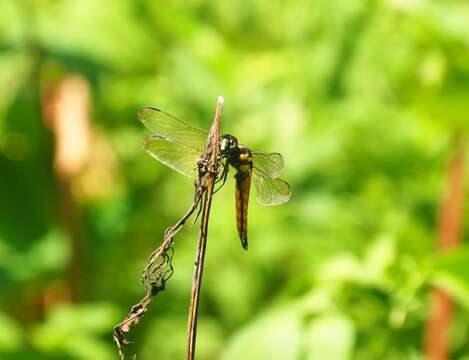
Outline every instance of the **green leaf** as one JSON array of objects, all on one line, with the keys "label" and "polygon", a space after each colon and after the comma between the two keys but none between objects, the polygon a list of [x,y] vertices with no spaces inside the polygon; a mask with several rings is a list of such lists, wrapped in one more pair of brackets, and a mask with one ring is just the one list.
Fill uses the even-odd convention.
[{"label": "green leaf", "polygon": [[[90,352],[86,350],[79,350],[81,346],[86,343],[86,347],[90,347],[97,350],[95,354],[106,354],[108,345],[104,344],[97,340],[97,336],[106,333],[110,333],[113,326],[118,320],[118,312],[114,306],[107,304],[90,303],[81,305],[64,305],[54,308],[50,311],[44,324],[37,326],[33,332],[32,341],[35,346],[42,351],[47,352],[52,352],[61,351],[75,355],[80,359],[94,359],[89,354],[95,351]],[[96,355],[95,358],[108,359],[105,355],[101,357]]]},{"label": "green leaf", "polygon": [[56,229],[51,229],[45,236],[34,242],[26,252],[19,252],[10,254],[9,258],[5,265],[11,276],[16,280],[22,281],[37,277],[45,272],[59,271],[66,265],[70,255],[70,249],[67,237],[64,233]]},{"label": "green leaf", "polygon": [[291,307],[286,307],[279,310],[269,312],[237,334],[229,344],[221,359],[226,360],[248,359],[291,360],[297,359],[300,353],[301,329],[300,317],[298,311]]},{"label": "green leaf", "polygon": [[306,355],[304,358],[308,360],[320,360],[324,359],[331,360],[345,360],[351,358],[353,348],[355,340],[355,331],[353,322],[346,317],[340,314],[325,314],[315,319],[310,325],[304,335],[304,339],[306,339]]},{"label": "green leaf", "polygon": [[115,359],[116,355],[114,350],[107,344],[91,336],[83,335],[76,335],[78,336],[71,337],[66,341],[64,345],[64,349],[68,354],[72,355],[75,359],[82,360],[92,360],[96,359],[105,360],[110,360]]},{"label": "green leaf", "polygon": [[14,320],[4,313],[0,312],[0,352],[8,352],[18,350],[22,345],[23,340],[22,337],[22,332],[20,327]]}]

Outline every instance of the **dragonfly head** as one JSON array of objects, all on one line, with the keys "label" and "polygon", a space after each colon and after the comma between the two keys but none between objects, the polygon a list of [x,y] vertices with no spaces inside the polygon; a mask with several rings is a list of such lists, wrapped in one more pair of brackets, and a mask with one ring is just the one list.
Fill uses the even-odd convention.
[{"label": "dragonfly head", "polygon": [[233,136],[228,134],[225,134],[220,136],[220,150],[222,154],[227,154],[234,149],[238,148],[238,142],[237,138]]}]

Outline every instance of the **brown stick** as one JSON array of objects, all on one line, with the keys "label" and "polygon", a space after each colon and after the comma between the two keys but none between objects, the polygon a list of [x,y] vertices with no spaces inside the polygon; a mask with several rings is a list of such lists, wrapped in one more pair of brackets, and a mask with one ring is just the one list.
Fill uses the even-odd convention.
[{"label": "brown stick", "polygon": [[221,116],[223,105],[223,97],[219,97],[218,99],[214,122],[210,134],[205,154],[210,154],[209,162],[208,171],[209,176],[203,203],[203,209],[198,242],[190,301],[189,310],[186,360],[193,360],[195,356],[196,337],[198,308],[202,278],[208,230],[209,217],[213,192],[214,186],[218,173],[218,150],[219,152],[218,144]]},{"label": "brown stick", "polygon": [[[455,142],[453,157],[448,168],[448,173],[446,194],[441,209],[439,227],[439,237],[438,250],[441,252],[455,247],[460,243],[461,237],[461,227],[464,189],[464,148],[462,138],[457,138]],[[425,348],[426,358],[430,360],[444,360],[448,359],[449,332],[453,305],[452,300],[448,294],[442,289],[435,288],[432,293],[430,320],[427,325],[425,340]]]}]

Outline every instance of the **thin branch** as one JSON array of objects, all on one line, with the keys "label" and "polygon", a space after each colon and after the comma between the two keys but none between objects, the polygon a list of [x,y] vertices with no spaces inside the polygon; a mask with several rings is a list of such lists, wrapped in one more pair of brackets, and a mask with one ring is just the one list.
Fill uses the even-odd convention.
[{"label": "thin branch", "polygon": [[203,270],[208,231],[209,216],[214,187],[218,174],[219,164],[218,143],[221,117],[223,106],[223,97],[219,97],[218,99],[214,122],[210,133],[207,147],[204,155],[210,156],[204,160],[208,161],[207,182],[207,186],[204,197],[201,223],[199,234],[191,294],[189,309],[188,324],[187,345],[186,360],[193,360],[195,356],[197,321],[198,309]]}]

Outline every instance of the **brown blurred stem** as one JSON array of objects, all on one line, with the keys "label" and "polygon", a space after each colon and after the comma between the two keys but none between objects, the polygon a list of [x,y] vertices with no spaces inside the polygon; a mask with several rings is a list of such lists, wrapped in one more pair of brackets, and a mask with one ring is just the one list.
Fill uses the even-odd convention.
[{"label": "brown blurred stem", "polygon": [[[448,167],[447,177],[446,194],[441,207],[439,223],[439,236],[438,251],[443,252],[455,247],[461,242],[461,228],[464,188],[464,142],[462,136],[455,136],[453,155]],[[449,348],[449,335],[453,305],[451,297],[442,289],[436,288],[432,291],[431,300],[431,311],[426,331],[425,342],[425,347],[426,359],[433,360],[444,360],[448,359]]]},{"label": "brown blurred stem", "polygon": [[80,214],[80,208],[73,193],[74,180],[82,174],[89,159],[90,139],[91,135],[90,114],[90,87],[88,82],[83,76],[75,74],[68,74],[57,84],[49,89],[43,100],[43,108],[44,120],[55,136],[54,157],[54,171],[59,188],[59,210],[65,229],[69,233],[71,249],[71,257],[68,270],[68,292],[72,300],[76,301],[80,300],[83,285],[84,273],[86,267],[86,249],[87,245]]},{"label": "brown blurred stem", "polygon": [[208,166],[208,171],[207,186],[203,201],[203,207],[197,249],[189,309],[188,324],[187,345],[186,360],[193,360],[195,356],[197,321],[199,300],[203,271],[208,229],[209,218],[214,185],[217,178],[219,161],[218,160],[219,152],[218,142],[221,116],[223,105],[223,98],[219,97],[218,99],[214,121],[209,137],[206,154],[210,154]]}]

